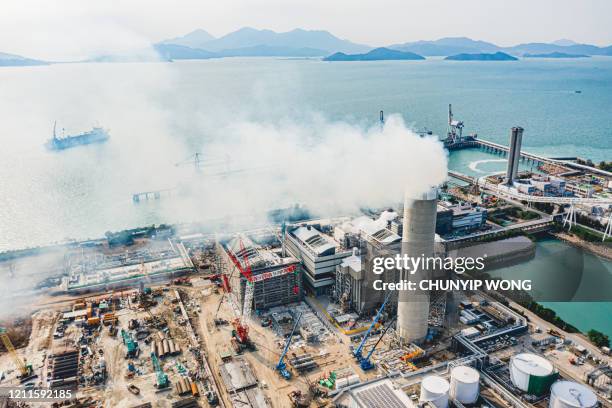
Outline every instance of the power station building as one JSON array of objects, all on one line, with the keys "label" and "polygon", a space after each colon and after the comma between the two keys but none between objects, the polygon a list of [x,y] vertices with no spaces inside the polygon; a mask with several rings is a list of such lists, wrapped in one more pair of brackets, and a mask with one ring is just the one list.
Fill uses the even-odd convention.
[{"label": "power station building", "polygon": [[[392,282],[397,281],[398,272],[394,270],[386,270],[381,274],[375,274],[373,270],[375,257],[392,257],[400,252],[401,242],[401,237],[388,228],[392,219],[396,218],[397,214],[390,212],[383,212],[377,221],[367,217],[360,217],[335,228],[334,234],[339,240],[355,242],[355,235],[358,239],[358,246],[353,247],[353,254],[343,260],[336,270],[336,282],[334,288],[334,296],[345,310],[351,309],[361,315],[372,314],[384,299],[385,293],[374,289],[374,281]],[[391,303],[395,302],[394,298]]]},{"label": "power station building", "polygon": [[[223,261],[233,269],[235,264],[232,258],[239,262],[244,271],[247,267],[246,261],[247,259],[254,280],[253,310],[263,310],[273,307],[299,301],[302,299],[302,270],[299,260],[291,255],[283,256],[283,251],[281,247],[275,248],[265,247],[253,241],[249,236],[235,236],[221,244],[220,250]],[[231,290],[235,292],[241,305],[245,295],[247,280],[239,271],[234,271],[230,282]]]},{"label": "power station building", "polygon": [[352,250],[344,246],[329,235],[324,233],[320,230],[321,226],[316,224],[303,224],[298,226],[288,227],[285,236],[285,243],[287,251],[296,258],[302,262],[303,270],[303,280],[305,289],[317,296],[331,293],[335,280],[336,267],[342,262],[342,260],[352,254]]}]

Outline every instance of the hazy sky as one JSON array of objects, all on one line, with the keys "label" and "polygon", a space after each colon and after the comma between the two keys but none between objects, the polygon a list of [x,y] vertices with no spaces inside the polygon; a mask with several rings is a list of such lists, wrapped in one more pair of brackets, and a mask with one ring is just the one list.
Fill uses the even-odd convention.
[{"label": "hazy sky", "polygon": [[244,26],[284,31],[299,27],[307,29],[325,29],[342,38],[375,46],[424,39],[435,39],[447,36],[465,36],[506,45],[535,41],[547,42],[563,38],[600,45],[612,45],[612,27],[609,22],[612,15],[612,0],[336,0],[54,0],[1,0],[0,5],[0,52],[16,53],[33,57],[63,59],[126,50],[143,46],[155,41],[183,34],[201,27],[217,37]]}]

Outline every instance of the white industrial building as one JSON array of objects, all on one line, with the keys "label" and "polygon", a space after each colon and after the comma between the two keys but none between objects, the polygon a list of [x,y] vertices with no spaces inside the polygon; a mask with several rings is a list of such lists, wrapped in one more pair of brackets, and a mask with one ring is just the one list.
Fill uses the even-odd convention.
[{"label": "white industrial building", "polygon": [[342,260],[352,254],[352,250],[345,247],[331,236],[323,233],[318,229],[316,224],[304,224],[296,227],[288,227],[285,239],[285,243],[287,251],[302,262],[303,266],[303,281],[305,288],[317,296],[330,293],[335,281],[335,276],[336,266],[340,264]]}]

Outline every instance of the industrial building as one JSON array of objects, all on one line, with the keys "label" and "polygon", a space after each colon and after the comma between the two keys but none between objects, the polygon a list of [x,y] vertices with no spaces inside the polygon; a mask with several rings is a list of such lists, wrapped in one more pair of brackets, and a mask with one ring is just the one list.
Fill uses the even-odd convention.
[{"label": "industrial building", "polygon": [[65,291],[72,293],[87,292],[103,290],[111,290],[118,287],[137,286],[141,282],[152,282],[179,276],[193,270],[193,264],[184,247],[181,243],[174,243],[168,240],[151,243],[148,247],[130,251],[123,251],[119,253],[105,254],[97,252],[84,252],[68,255],[65,260],[65,269],[68,276],[63,279],[62,286]]},{"label": "industrial building", "polygon": [[335,280],[336,266],[340,264],[342,260],[352,254],[352,250],[346,247],[329,235],[322,232],[320,224],[304,224],[297,226],[288,226],[285,238],[285,243],[287,251],[296,258],[301,260],[303,268],[303,278],[305,289],[317,296],[331,293]]},{"label": "industrial building", "polygon": [[[252,310],[263,310],[276,306],[299,301],[302,295],[302,269],[298,260],[293,256],[283,253],[283,249],[279,247],[275,248],[262,246],[246,235],[237,235],[221,243],[221,257],[233,270],[236,259],[243,270],[250,269],[253,279],[254,290]],[[242,303],[245,295],[247,280],[239,271],[234,272],[230,283],[233,291],[238,294],[240,303]],[[239,292],[235,288],[240,288]]]},{"label": "industrial building", "polygon": [[386,282],[396,281],[398,277],[397,271],[387,271],[379,275],[373,273],[373,263],[375,258],[393,256],[400,252],[401,237],[387,228],[391,221],[398,216],[395,212],[385,211],[375,220],[368,217],[360,217],[335,228],[334,235],[339,241],[354,242],[357,236],[359,249],[355,245],[352,255],[343,259],[342,263],[336,267],[336,280],[334,288],[334,296],[339,302],[345,311],[353,310],[359,314],[369,314],[384,300],[384,293],[373,288],[373,280],[382,280]]},{"label": "industrial building", "polygon": [[469,204],[455,204],[445,201],[439,201],[436,219],[436,233],[444,235],[456,231],[469,231],[480,228],[486,223],[487,215],[487,209],[478,206],[473,207]]}]

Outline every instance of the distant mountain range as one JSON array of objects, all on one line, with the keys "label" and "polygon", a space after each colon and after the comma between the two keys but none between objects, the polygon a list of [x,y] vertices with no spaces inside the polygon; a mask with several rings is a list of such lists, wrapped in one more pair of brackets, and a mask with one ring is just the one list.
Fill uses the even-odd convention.
[{"label": "distant mountain range", "polygon": [[524,53],[523,58],[590,58],[590,56],[589,55],[581,54],[570,54],[558,52],[551,52],[553,53],[535,54],[525,54]]},{"label": "distant mountain range", "polygon": [[515,61],[519,59],[503,52],[496,52],[494,53],[463,53],[451,56],[446,57],[445,60],[460,61]]},{"label": "distant mountain range", "polygon": [[392,45],[390,48],[417,53],[426,56],[446,56],[467,53],[488,53],[501,52],[520,57],[526,54],[538,54],[560,52],[558,53],[593,55],[605,55],[612,56],[612,46],[604,47],[599,47],[587,44],[578,44],[570,40],[560,40],[553,43],[531,43],[521,44],[510,47],[501,47],[489,42],[479,41],[474,40],[464,37],[458,37],[454,38],[444,38],[433,41],[419,41]]},{"label": "distant mountain range", "polygon": [[323,61],[365,61],[388,60],[425,60],[423,56],[410,52],[395,50],[387,48],[376,48],[366,53],[360,54],[347,54],[340,52],[334,54],[324,58]]},{"label": "distant mountain range", "polygon": [[[346,56],[336,55],[333,60],[355,58],[360,60],[385,59],[408,59],[406,58],[390,58],[392,50],[415,54],[419,56],[452,56],[462,54],[492,54],[500,52],[517,57],[550,54],[549,58],[560,58],[558,54],[591,56],[600,55],[612,56],[612,46],[603,47],[587,44],[579,44],[567,39],[563,39],[550,43],[527,43],[509,47],[502,47],[490,42],[473,40],[465,37],[442,38],[434,41],[417,41],[390,45],[384,48],[376,48],[336,37],[327,31],[296,29],[286,32],[276,32],[269,30],[246,27],[217,38],[201,28],[185,35],[161,41],[153,45],[161,60],[198,59],[233,57],[283,56],[288,57],[323,57],[341,53]],[[41,65],[47,62],[9,54],[0,54],[0,65]],[[133,55],[105,56],[87,60],[111,62],[155,60],[145,53]],[[383,54],[377,56],[367,54],[375,50]]]},{"label": "distant mountain range", "polygon": [[49,64],[48,62],[24,57],[17,55],[4,53],[0,53],[0,66],[26,66],[45,65]]},{"label": "distant mountain range", "polygon": [[222,55],[248,55],[260,53],[264,56],[269,55],[277,55],[282,51],[288,56],[317,56],[328,55],[334,52],[356,53],[370,51],[372,47],[351,42],[347,40],[339,39],[327,31],[295,29],[291,31],[278,33],[270,30],[262,30],[246,27],[225,35],[219,38],[215,38],[204,30],[199,29],[177,38],[162,41],[156,45],[174,44],[218,53]]},{"label": "distant mountain range", "polygon": [[[219,38],[215,38],[204,30],[196,30],[181,37],[162,41],[155,46],[179,45],[198,50],[205,50],[216,54],[215,57],[236,56],[286,56],[307,57],[330,56],[335,53],[352,54],[365,54],[375,48],[341,39],[326,31],[297,29],[287,32],[279,33],[269,30],[259,30],[247,27],[225,35]],[[422,56],[449,56],[461,54],[477,54],[501,52],[518,57],[528,54],[540,54],[561,53],[573,55],[612,55],[612,46],[602,47],[586,44],[578,44],[570,40],[564,39],[549,43],[529,43],[508,47],[502,47],[490,42],[479,41],[464,37],[453,37],[430,41],[420,41],[389,45],[386,49],[408,52]],[[169,53],[163,54],[173,59],[183,59],[187,51],[183,49],[177,57]],[[193,51],[194,58],[199,51]],[[347,58],[341,56],[333,58]]]}]

